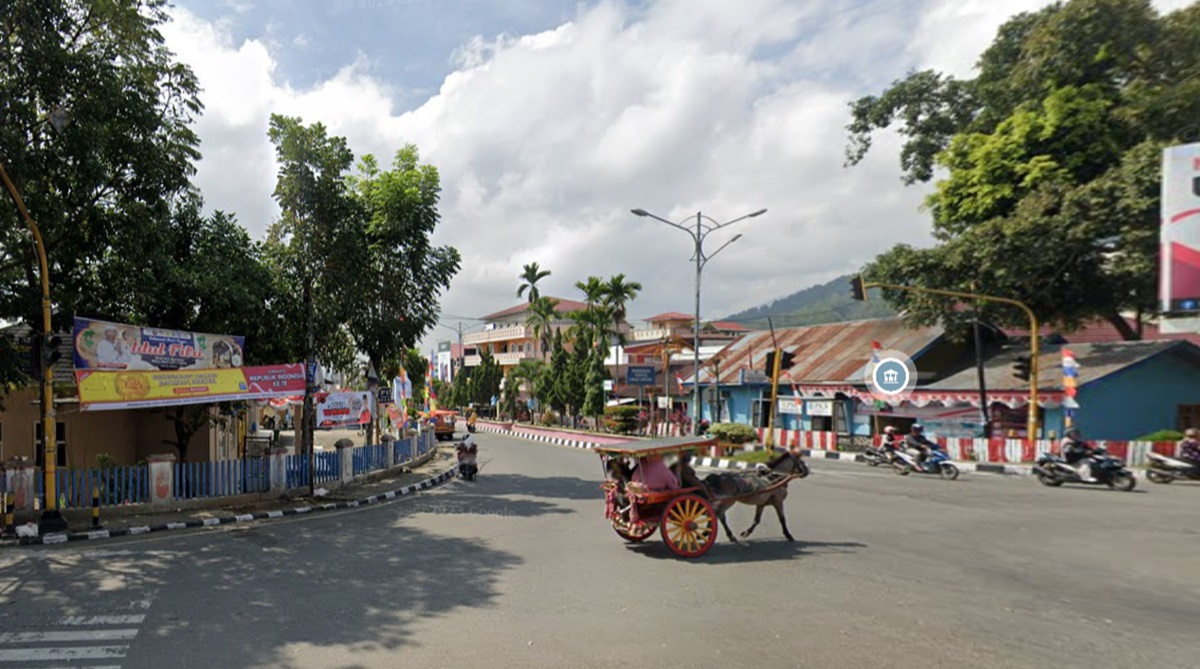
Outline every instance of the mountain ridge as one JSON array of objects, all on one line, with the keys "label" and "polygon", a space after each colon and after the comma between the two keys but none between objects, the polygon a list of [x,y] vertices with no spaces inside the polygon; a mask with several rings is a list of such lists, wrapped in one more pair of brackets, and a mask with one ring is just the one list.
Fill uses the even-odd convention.
[{"label": "mountain ridge", "polygon": [[881,300],[877,299],[861,302],[852,299],[850,285],[851,275],[845,275],[823,284],[814,285],[768,303],[730,315],[721,320],[736,322],[751,327],[767,328],[769,317],[774,327],[795,327],[894,316],[898,314]]}]

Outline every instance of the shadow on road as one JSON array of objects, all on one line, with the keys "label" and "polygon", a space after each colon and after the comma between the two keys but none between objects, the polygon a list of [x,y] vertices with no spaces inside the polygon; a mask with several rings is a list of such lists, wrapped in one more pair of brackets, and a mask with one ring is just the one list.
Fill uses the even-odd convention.
[{"label": "shadow on road", "polygon": [[[371,665],[381,651],[388,652],[416,642],[414,626],[423,619],[450,615],[460,609],[492,606],[501,574],[523,563],[519,556],[490,548],[482,541],[449,537],[394,523],[380,514],[367,512],[336,517],[333,522],[309,521],[223,530],[125,550],[115,544],[89,557],[94,551],[44,551],[6,562],[0,592],[6,631],[22,626],[21,613],[35,610],[63,616],[115,613],[114,601],[150,600],[144,625],[154,633],[142,636],[127,660],[130,666],[152,666],[168,657],[172,666],[270,666],[290,669],[313,664],[310,653],[338,649],[334,667]],[[186,634],[192,641],[181,646],[170,642]],[[213,658],[236,659],[232,665]]]},{"label": "shadow on road", "polygon": [[682,558],[677,556],[661,541],[648,540],[644,543],[626,545],[630,550],[650,558],[676,560],[687,563],[716,564],[778,561],[794,559],[804,555],[838,553],[850,553],[859,548],[865,548],[866,544],[851,542],[819,542],[798,540],[790,543],[782,538],[778,540],[743,540],[739,543],[735,544],[719,540],[707,554],[698,558]]}]

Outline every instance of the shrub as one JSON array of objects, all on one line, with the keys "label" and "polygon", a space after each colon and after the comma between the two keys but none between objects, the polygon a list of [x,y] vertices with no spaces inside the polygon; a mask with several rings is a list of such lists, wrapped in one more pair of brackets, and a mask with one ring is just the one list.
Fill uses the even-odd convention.
[{"label": "shrub", "polygon": [[613,406],[605,408],[604,422],[607,429],[612,432],[620,434],[631,434],[635,432],[638,426],[638,415],[641,409],[635,406]]},{"label": "shrub", "polygon": [[1183,433],[1173,430],[1161,430],[1138,438],[1134,441],[1167,442],[1178,441],[1183,439]]},{"label": "shrub", "polygon": [[541,425],[548,427],[558,426],[560,422],[558,413],[552,410],[546,410],[541,417]]},{"label": "shrub", "polygon": [[757,440],[757,434],[754,429],[747,425],[731,423],[719,423],[711,426],[710,431],[719,441],[734,444],[743,444],[755,441]]}]

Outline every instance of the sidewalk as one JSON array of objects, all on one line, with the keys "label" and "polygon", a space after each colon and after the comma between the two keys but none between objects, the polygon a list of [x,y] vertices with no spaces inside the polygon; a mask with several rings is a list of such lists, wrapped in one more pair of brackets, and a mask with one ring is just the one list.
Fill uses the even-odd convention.
[{"label": "sidewalk", "polygon": [[[409,495],[442,483],[455,475],[456,456],[452,449],[438,448],[428,461],[414,468],[398,468],[367,476],[362,480],[330,490],[325,495],[314,497],[285,495],[276,499],[242,503],[221,503],[221,499],[214,499],[211,505],[199,508],[152,511],[143,513],[114,513],[107,516],[103,507],[100,516],[101,530],[91,529],[91,509],[64,511],[69,523],[68,532],[21,539],[9,538],[0,541],[0,547],[21,545],[54,544],[85,540],[93,540],[181,529],[242,523],[367,505]],[[27,512],[18,517],[17,526],[35,516],[36,512]]]}]

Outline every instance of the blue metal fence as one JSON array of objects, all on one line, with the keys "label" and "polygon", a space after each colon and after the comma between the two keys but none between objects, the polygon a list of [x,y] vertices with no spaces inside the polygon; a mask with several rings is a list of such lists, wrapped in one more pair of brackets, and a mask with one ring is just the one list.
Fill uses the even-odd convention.
[{"label": "blue metal fence", "polygon": [[[143,465],[102,468],[72,469],[55,469],[55,486],[60,508],[84,508],[92,506],[93,489],[98,488],[101,506],[144,503],[149,501],[149,485],[148,466]],[[37,498],[45,499],[45,479],[40,470],[35,477],[35,487]]]},{"label": "blue metal fence", "polygon": [[174,464],[174,497],[181,500],[264,492],[270,490],[268,462],[265,458],[252,457],[239,460],[232,460],[205,462],[187,462]]},{"label": "blue metal fence", "polygon": [[[150,499],[149,466],[141,465],[103,468],[59,469],[55,472],[56,488],[61,508],[84,508],[91,507],[93,488],[98,488],[101,506],[148,503]],[[237,460],[174,463],[173,469],[175,498],[182,500],[265,492],[270,490],[269,459],[256,457]],[[437,446],[432,434],[428,434],[391,442],[394,465],[409,463],[431,452]],[[382,470],[386,467],[389,444],[356,447],[352,452],[352,473],[356,476]],[[318,451],[315,455],[315,475],[317,484],[339,481],[342,476],[341,459],[336,451]],[[285,455],[286,484],[290,489],[309,486],[310,472],[308,454]],[[34,477],[37,497],[45,499],[44,477],[39,475]]]}]

